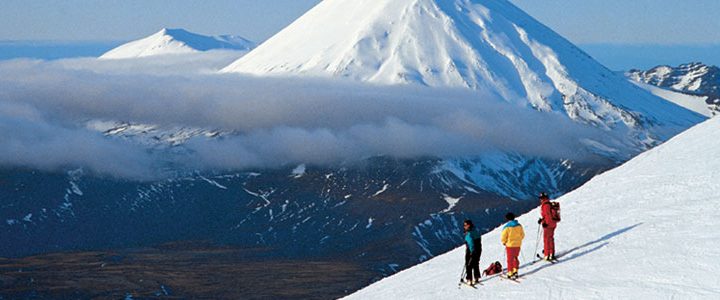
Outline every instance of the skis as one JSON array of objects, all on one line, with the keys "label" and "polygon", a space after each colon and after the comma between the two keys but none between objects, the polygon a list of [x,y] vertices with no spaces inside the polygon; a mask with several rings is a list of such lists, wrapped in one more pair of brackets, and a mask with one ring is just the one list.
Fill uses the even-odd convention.
[{"label": "skis", "polygon": [[475,289],[477,289],[477,286],[475,285],[482,285],[481,283],[477,283],[474,285],[470,284],[463,280],[459,282],[458,288],[460,288],[462,286],[466,286]]},{"label": "skis", "polygon": [[503,274],[499,276],[501,280],[505,280],[520,284],[522,282],[519,279],[521,276],[516,277],[518,278],[511,278],[506,276],[508,275],[505,274]]},{"label": "skis", "polygon": [[536,254],[536,257],[539,259],[530,264],[533,264],[538,261],[547,261],[553,264],[559,262],[556,256],[555,259],[551,260],[545,260],[544,257],[539,254]]},{"label": "skis", "polygon": [[474,285],[469,284],[463,280],[462,279],[458,285],[458,289],[460,289],[463,285],[476,289],[478,285],[482,286],[484,282],[492,279],[496,277],[500,278],[501,280],[505,280],[514,282],[519,284],[523,280],[519,280],[525,276],[521,275],[520,275],[516,278],[511,278],[507,277],[506,273],[503,272],[485,276],[481,279]]},{"label": "skis", "polygon": [[478,281],[478,284],[480,284],[487,281],[499,276],[503,274],[501,273],[497,273],[495,274],[489,275],[485,275],[483,278]]}]

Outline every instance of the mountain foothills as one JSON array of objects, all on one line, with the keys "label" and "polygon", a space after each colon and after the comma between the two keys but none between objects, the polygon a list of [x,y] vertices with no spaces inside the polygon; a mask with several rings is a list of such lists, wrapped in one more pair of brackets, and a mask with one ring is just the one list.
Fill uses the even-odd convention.
[{"label": "mountain foothills", "polygon": [[[489,91],[515,107],[558,117],[607,134],[607,140],[593,136],[573,137],[582,147],[573,151],[590,153],[588,158],[532,156],[514,149],[457,157],[426,156],[402,159],[381,153],[354,161],[328,165],[299,163],[276,168],[206,172],[175,172],[171,178],[146,182],[99,177],[87,170],[71,166],[64,172],[47,172],[17,167],[0,169],[0,229],[4,241],[0,246],[0,256],[24,256],[42,252],[152,245],[176,240],[205,240],[245,247],[263,247],[276,257],[333,257],[360,262],[381,276],[391,274],[450,250],[462,242],[462,219],[472,218],[483,232],[499,225],[506,211],[525,212],[537,205],[533,195],[547,190],[554,196],[565,194],[597,175],[705,120],[704,117],[645,91],[596,62],[577,47],[505,0],[325,0],[273,37],[222,70],[222,78],[250,74],[254,77],[295,77],[358,81],[371,88],[386,85],[413,85],[428,89]],[[184,145],[189,138],[222,139],[245,134],[234,130],[158,126],[129,120],[88,120],[83,126],[103,134],[106,138],[141,144],[168,156],[193,158]],[[224,38],[200,37],[182,30],[164,30],[147,38],[132,42],[104,54],[103,59],[237,47],[248,50],[252,44]],[[505,116],[510,123],[517,116]]]},{"label": "mountain foothills", "polygon": [[[556,252],[560,261],[553,264],[543,261],[532,264],[539,208],[519,218],[526,231],[521,253],[520,284],[494,277],[483,278],[477,289],[465,287],[457,288],[465,250],[461,247],[376,283],[345,299],[463,299],[480,298],[503,299],[546,299],[631,298],[646,297],[655,299],[666,298],[707,299],[715,298],[720,292],[716,271],[720,262],[711,258],[720,256],[719,233],[715,230],[697,230],[715,226],[720,218],[720,186],[711,183],[719,174],[720,160],[707,158],[707,154],[720,154],[720,118],[713,118],[679,135],[662,145],[638,156],[619,167],[597,176],[581,187],[557,199],[562,205],[563,217],[555,232]],[[482,268],[497,260],[505,265],[504,250],[500,242],[501,227],[483,235]]]},{"label": "mountain foothills", "polygon": [[698,62],[681,65],[676,67],[666,66],[658,66],[647,71],[637,70],[636,69],[628,71],[625,75],[633,81],[650,85],[692,96],[698,98],[693,102],[702,101],[710,111],[713,116],[720,111],[720,69],[716,66],[709,66]]},{"label": "mountain foothills", "polygon": [[175,54],[186,54],[219,49],[241,51],[249,51],[255,47],[255,43],[241,37],[229,35],[213,36],[206,36],[197,34],[181,29],[173,29],[163,28],[162,30],[145,38],[129,42],[119,46],[101,55],[99,59],[114,59],[135,58],[162,55]]}]

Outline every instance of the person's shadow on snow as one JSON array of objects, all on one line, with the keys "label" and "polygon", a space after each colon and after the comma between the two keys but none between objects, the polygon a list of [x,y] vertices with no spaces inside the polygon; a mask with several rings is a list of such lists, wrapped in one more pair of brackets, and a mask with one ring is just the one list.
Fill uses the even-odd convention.
[{"label": "person's shadow on snow", "polygon": [[[623,228],[619,230],[613,232],[601,237],[595,240],[573,248],[569,250],[561,252],[557,257],[562,259],[557,262],[553,264],[563,263],[577,258],[598,250],[604,247],[609,244],[608,240],[619,235],[621,235],[643,224],[644,223],[637,223],[637,224]],[[532,274],[537,272],[545,268],[554,265],[552,264],[548,264],[523,274],[523,276]],[[590,248],[577,253],[573,252],[589,247]],[[523,267],[528,267],[531,263],[526,263]],[[567,256],[571,254],[571,256]]]}]

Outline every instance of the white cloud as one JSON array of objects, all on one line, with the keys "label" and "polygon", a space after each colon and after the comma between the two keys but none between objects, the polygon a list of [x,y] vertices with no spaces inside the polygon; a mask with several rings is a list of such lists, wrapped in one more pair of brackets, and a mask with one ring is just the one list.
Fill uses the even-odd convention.
[{"label": "white cloud", "polygon": [[236,132],[221,139],[192,138],[186,145],[190,154],[173,158],[172,164],[181,169],[229,169],[267,167],[298,163],[329,164],[359,160],[373,155],[389,155],[402,158],[426,156],[451,157],[481,155],[487,151],[513,151],[532,156],[584,159],[586,153],[578,151],[580,138],[589,138],[616,145],[618,140],[608,133],[574,123],[560,114],[540,112],[512,104],[489,92],[462,90],[446,90],[407,86],[389,87],[319,79],[262,78],[245,76],[208,74],[195,67],[170,75],[157,73],[154,66],[128,73],[109,72],[112,68],[84,60],[38,61],[16,60],[0,62],[0,131],[5,137],[0,140],[0,164],[52,169],[67,166],[83,166],[100,173],[124,177],[147,177],[160,162],[162,155],[149,153],[145,146],[125,140],[103,137],[83,126],[88,120],[114,120],[170,127],[183,126],[217,129]]}]

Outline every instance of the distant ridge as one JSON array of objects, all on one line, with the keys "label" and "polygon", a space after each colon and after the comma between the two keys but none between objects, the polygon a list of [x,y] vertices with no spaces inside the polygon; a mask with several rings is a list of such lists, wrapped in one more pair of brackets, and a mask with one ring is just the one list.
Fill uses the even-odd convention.
[{"label": "distant ridge", "polygon": [[243,51],[249,51],[255,47],[255,43],[241,37],[229,35],[213,36],[206,36],[197,34],[181,29],[170,29],[164,28],[156,33],[145,38],[126,43],[105,53],[98,58],[103,59],[115,59],[144,57],[158,55],[191,53],[219,49],[225,49]]},{"label": "distant ridge", "polygon": [[680,93],[696,98],[694,105],[700,105],[699,109],[711,115],[717,115],[720,111],[720,69],[716,66],[708,65],[698,62],[683,64],[675,67],[665,65],[655,67],[646,71],[634,69],[624,73],[628,78],[636,82],[655,86],[663,89]]}]

